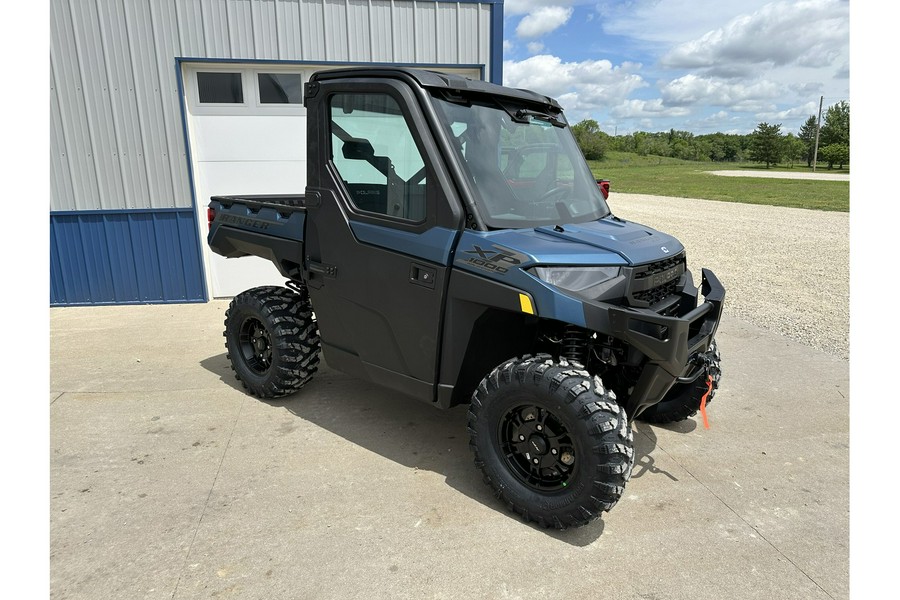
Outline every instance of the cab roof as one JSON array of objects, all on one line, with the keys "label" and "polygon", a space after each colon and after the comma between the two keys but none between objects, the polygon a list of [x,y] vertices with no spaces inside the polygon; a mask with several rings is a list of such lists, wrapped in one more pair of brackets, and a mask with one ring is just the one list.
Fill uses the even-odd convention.
[{"label": "cab roof", "polygon": [[355,78],[396,78],[405,79],[424,88],[443,89],[459,93],[471,93],[512,98],[531,103],[552,106],[557,112],[562,110],[555,99],[525,89],[511,88],[456,74],[406,67],[375,66],[371,67],[357,67],[329,70],[316,72],[311,78],[311,82],[327,80]]}]

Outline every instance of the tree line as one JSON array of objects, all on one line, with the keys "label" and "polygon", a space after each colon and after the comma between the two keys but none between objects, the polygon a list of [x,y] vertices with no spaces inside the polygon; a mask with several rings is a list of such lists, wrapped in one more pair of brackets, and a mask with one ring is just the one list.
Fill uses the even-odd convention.
[{"label": "tree line", "polygon": [[[618,136],[611,136],[603,132],[595,120],[587,119],[572,126],[572,131],[585,158],[589,160],[602,160],[608,151],[632,152],[642,156],[651,155],[698,161],[727,162],[759,162],[769,166],[786,163],[791,165],[805,161],[810,168],[814,161],[817,116],[810,115],[797,134],[781,132],[781,124],[759,123],[751,134],[728,134],[720,133],[696,135],[690,132],[671,129],[667,132],[639,132]],[[849,163],[850,138],[849,103],[842,101],[829,107],[825,113],[819,136],[817,163],[826,163],[829,169],[837,166],[841,169]]]}]

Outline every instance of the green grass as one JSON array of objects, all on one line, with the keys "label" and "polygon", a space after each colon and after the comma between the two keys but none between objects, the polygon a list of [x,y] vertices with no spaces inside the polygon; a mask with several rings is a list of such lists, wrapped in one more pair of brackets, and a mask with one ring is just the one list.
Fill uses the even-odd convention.
[{"label": "green grass", "polygon": [[[603,161],[587,161],[596,178],[610,179],[612,192],[636,193],[693,198],[831,211],[849,212],[849,182],[733,177],[720,177],[705,172],[715,170],[765,170],[764,165],[697,162],[611,151]],[[847,173],[847,169],[829,171],[819,166],[816,172]],[[794,167],[793,172],[811,172],[805,165]],[[789,167],[779,166],[770,170],[792,171]]]}]

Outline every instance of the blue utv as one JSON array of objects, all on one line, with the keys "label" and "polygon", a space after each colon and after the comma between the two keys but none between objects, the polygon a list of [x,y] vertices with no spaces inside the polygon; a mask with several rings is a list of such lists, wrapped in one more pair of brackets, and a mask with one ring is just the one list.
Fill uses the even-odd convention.
[{"label": "blue utv", "polygon": [[308,156],[306,194],[293,196],[215,196],[209,206],[210,248],[227,258],[254,255],[272,260],[286,280],[285,287],[258,287],[234,297],[225,316],[226,347],[234,373],[249,393],[267,399],[295,393],[311,380],[323,353],[330,367],[442,408],[467,403],[470,444],[478,467],[500,502],[527,519],[554,529],[585,525],[618,503],[635,461],[631,423],[635,418],[660,423],[687,419],[712,399],[720,379],[720,358],[715,339],[726,292],[714,273],[703,268],[699,291],[688,268],[684,246],[670,235],[615,217],[581,154],[558,103],[545,96],[442,73],[412,69],[372,67],[317,72],[305,86]]}]

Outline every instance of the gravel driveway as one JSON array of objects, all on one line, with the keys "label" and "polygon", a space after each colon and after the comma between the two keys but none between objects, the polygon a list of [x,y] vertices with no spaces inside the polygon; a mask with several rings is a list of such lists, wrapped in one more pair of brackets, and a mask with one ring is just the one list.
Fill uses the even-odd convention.
[{"label": "gravel driveway", "polygon": [[695,282],[699,284],[701,267],[711,267],[726,288],[725,312],[833,355],[849,359],[849,214],[845,213],[613,192],[608,200],[613,213],[622,218],[639,222],[674,235],[685,245]]},{"label": "gravel driveway", "polygon": [[741,177],[775,178],[782,179],[803,179],[827,181],[850,181],[850,175],[845,173],[803,172],[773,171],[754,171],[732,170],[723,170],[719,171],[707,171],[706,173],[720,176]]}]

